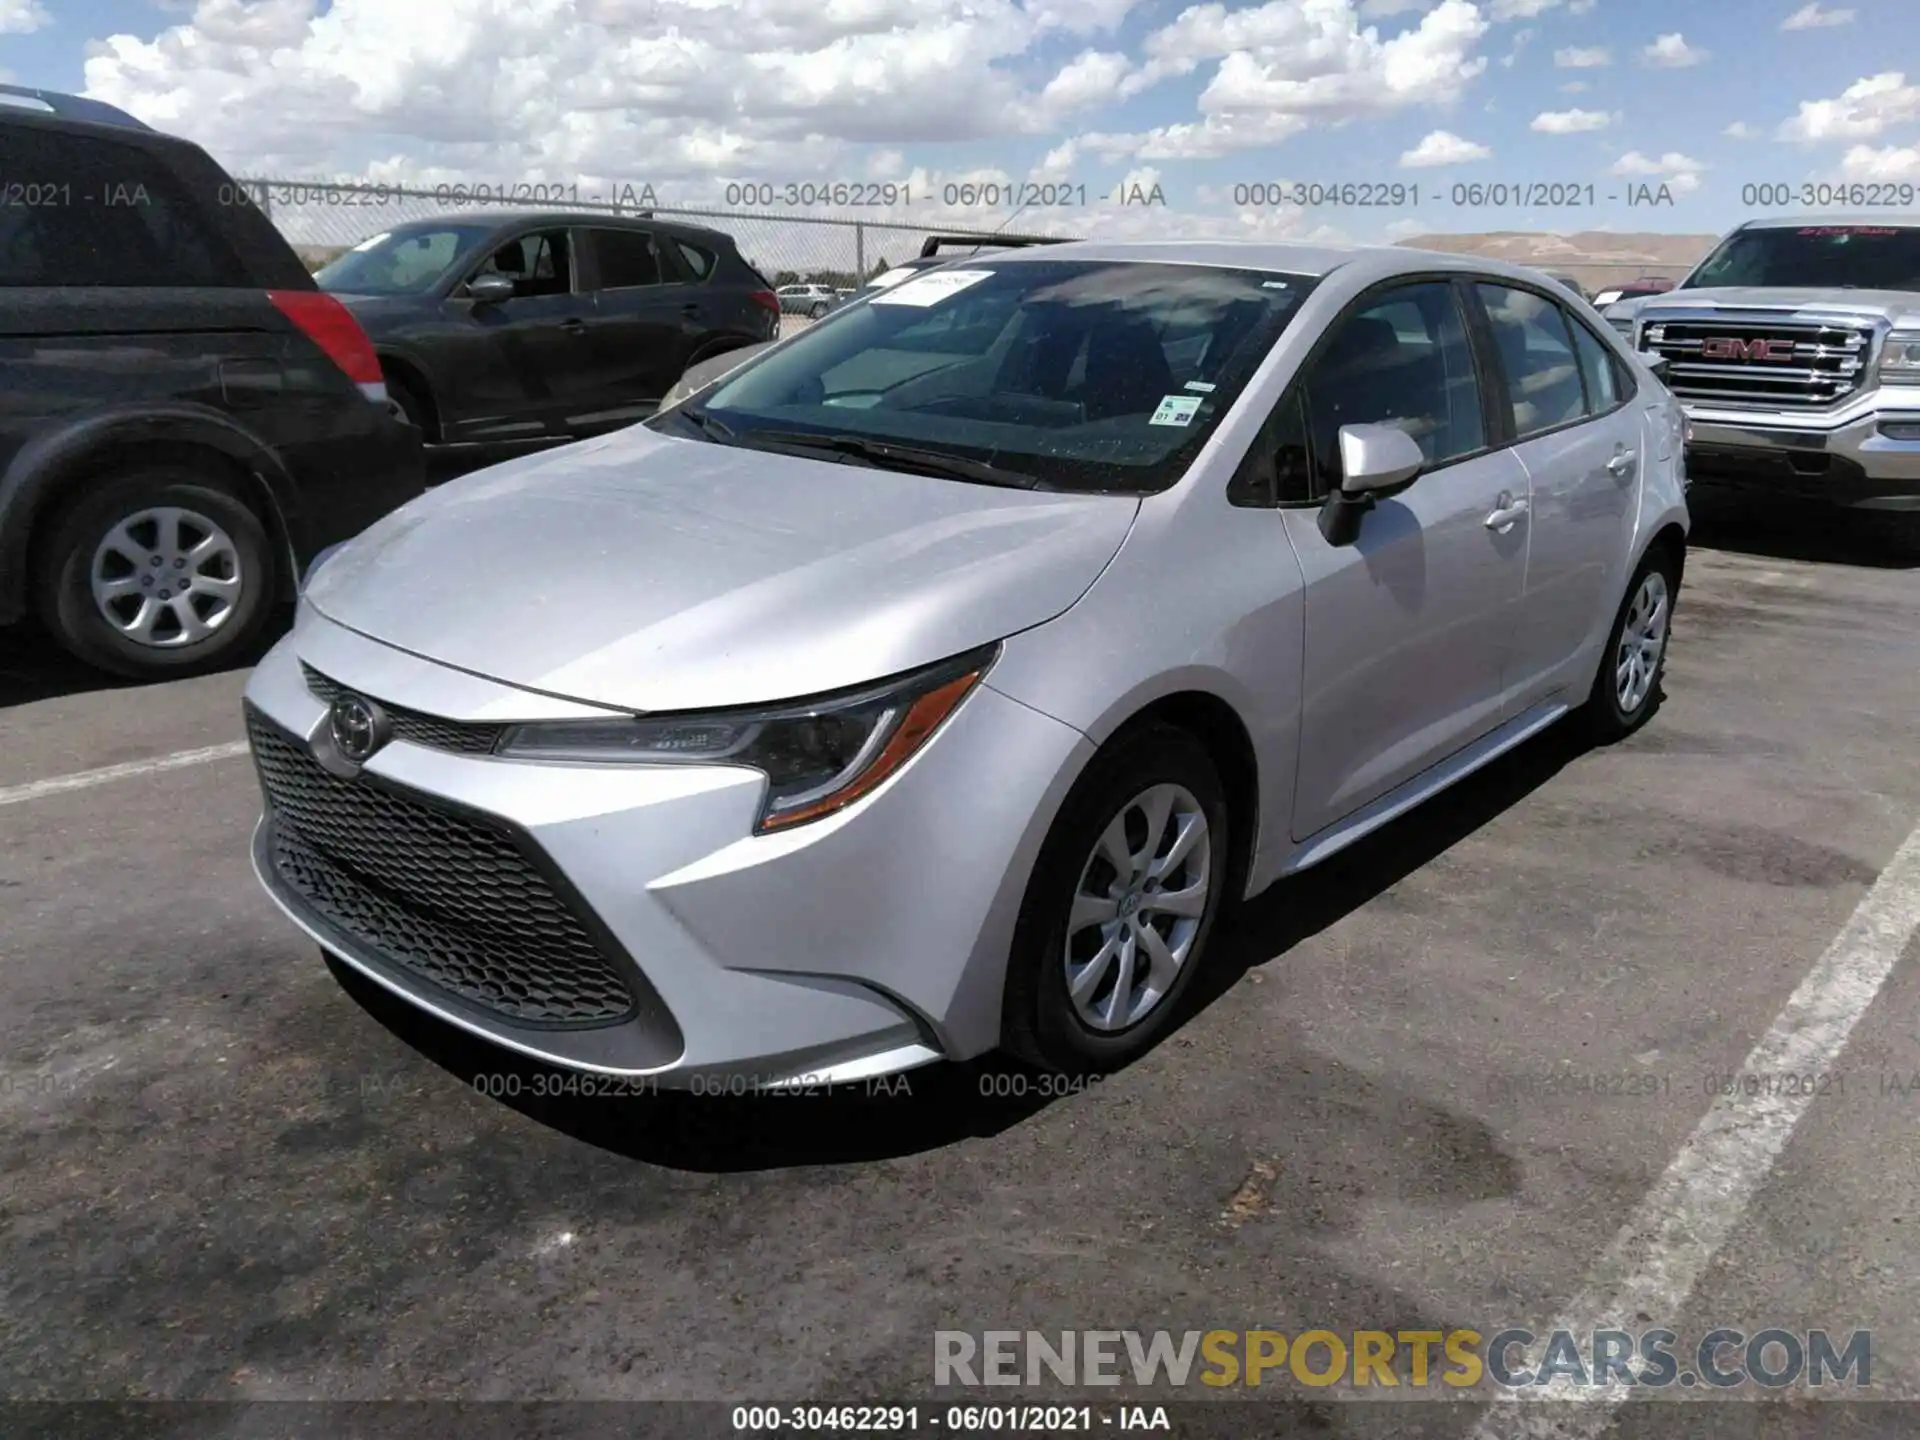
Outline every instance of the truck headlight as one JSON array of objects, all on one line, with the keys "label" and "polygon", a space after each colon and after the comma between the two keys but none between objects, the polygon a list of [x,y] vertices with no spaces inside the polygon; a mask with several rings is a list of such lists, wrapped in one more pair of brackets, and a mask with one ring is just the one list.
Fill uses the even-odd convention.
[{"label": "truck headlight", "polygon": [[676,764],[737,766],[759,770],[768,780],[755,833],[791,827],[836,812],[875,789],[916,754],[972,690],[997,656],[997,645],[860,690],[767,708],[582,721],[531,723],[510,727],[494,751],[503,758],[589,764]]},{"label": "truck headlight", "polygon": [[1888,335],[1882,354],[1879,367],[1883,376],[1896,379],[1920,381],[1920,330],[1895,330]]}]

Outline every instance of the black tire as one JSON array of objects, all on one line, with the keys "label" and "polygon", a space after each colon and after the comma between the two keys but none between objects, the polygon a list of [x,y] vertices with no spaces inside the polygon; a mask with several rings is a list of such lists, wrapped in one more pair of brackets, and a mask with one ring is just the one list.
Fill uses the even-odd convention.
[{"label": "black tire", "polygon": [[[1122,1067],[1150,1049],[1176,1024],[1226,898],[1231,819],[1219,775],[1204,746],[1187,731],[1156,722],[1117,736],[1094,760],[1072,788],[1041,849],[1016,924],[1003,1000],[1002,1048],[1010,1054],[1047,1072],[1074,1074],[1098,1073]],[[1178,784],[1195,800],[1208,825],[1207,898],[1184,961],[1157,1004],[1126,1028],[1098,1031],[1077,1014],[1067,988],[1068,920],[1074,897],[1101,834],[1150,786]]]},{"label": "black tire", "polygon": [[387,371],[385,375],[388,395],[400,418],[420,431],[423,441],[431,442],[435,438],[432,420],[432,408],[419,386],[410,379]]},{"label": "black tire", "polygon": [[809,310],[808,315],[811,320],[818,320],[825,317],[828,312],[828,306],[823,302],[816,302]]},{"label": "black tire", "polygon": [[[1672,627],[1672,618],[1679,587],[1679,558],[1664,543],[1650,550],[1634,573],[1610,631],[1595,681],[1583,712],[1590,740],[1597,745],[1612,744],[1639,729],[1659,707]],[[1650,683],[1636,703],[1629,707],[1622,699],[1618,672],[1623,652],[1623,634],[1649,576],[1658,575],[1665,586],[1665,622]]]},{"label": "black tire", "polygon": [[[51,527],[36,544],[36,607],[42,621],[67,651],[96,668],[133,679],[177,678],[214,671],[235,663],[254,647],[271,621],[279,583],[279,563],[264,524],[211,457],[205,470],[182,463],[144,467],[84,480],[80,499],[52,520]],[[211,578],[238,578],[238,591],[211,634],[197,641],[158,645],[142,644],[119,632],[95,602],[92,585],[95,552],[122,522],[157,507],[174,507],[219,527],[232,542],[232,559],[204,572]],[[154,632],[159,641],[184,633],[176,620]],[[212,614],[194,600],[194,614]]]}]

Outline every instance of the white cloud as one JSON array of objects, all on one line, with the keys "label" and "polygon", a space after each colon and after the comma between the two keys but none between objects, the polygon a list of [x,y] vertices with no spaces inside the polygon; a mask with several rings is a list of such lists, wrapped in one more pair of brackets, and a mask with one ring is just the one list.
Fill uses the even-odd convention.
[{"label": "white cloud", "polygon": [[1406,168],[1427,168],[1453,165],[1486,159],[1492,154],[1488,147],[1465,139],[1445,130],[1435,130],[1426,135],[1414,148],[1403,153],[1399,159],[1400,166]]},{"label": "white cloud", "polygon": [[855,174],[866,146],[902,147],[1057,132],[1062,109],[1085,103],[1106,62],[1081,57],[1056,75],[1051,97],[1020,79],[1024,60],[1041,44],[1119,24],[1136,0],[535,0],[512,6],[493,0],[330,0],[200,0],[189,15],[147,37],[119,33],[92,45],[84,67],[88,92],[205,144],[232,167],[273,174],[386,173],[388,178],[536,178],[564,184],[643,179],[659,188],[661,200],[717,173],[779,180]]},{"label": "white cloud", "polygon": [[1366,18],[1389,17],[1411,11],[1424,9],[1431,0],[1362,0],[1359,12],[1361,16]]},{"label": "white cloud", "polygon": [[1576,15],[1583,15],[1589,13],[1595,8],[1596,0],[1571,0],[1569,7],[1569,13]]},{"label": "white cloud", "polygon": [[1543,112],[1535,116],[1530,127],[1533,131],[1551,134],[1568,134],[1601,130],[1611,125],[1614,118],[1605,112],[1574,109],[1560,112]]},{"label": "white cloud", "polygon": [[1572,81],[1559,86],[1560,92],[1570,94],[1583,93],[1589,91],[1593,87],[1586,81]]},{"label": "white cloud", "polygon": [[1737,139],[1756,139],[1760,132],[1753,126],[1743,121],[1734,121],[1725,127],[1721,134],[1727,137]]},{"label": "white cloud", "polygon": [[1641,52],[1644,63],[1661,68],[1681,68],[1700,64],[1707,56],[1708,52],[1688,44],[1681,33],[1673,32],[1659,36]]},{"label": "white cloud", "polygon": [[1806,142],[1874,138],[1889,126],[1920,118],[1920,86],[1908,86],[1902,72],[1887,72],[1853,82],[1837,99],[1801,102],[1796,116],[1779,127],[1778,139]]},{"label": "white cloud", "polygon": [[1041,93],[1040,103],[1052,113],[1062,114],[1108,103],[1113,97],[1121,80],[1131,68],[1128,57],[1120,53],[1087,51],[1062,69]]},{"label": "white cloud", "polygon": [[1811,1],[1788,16],[1781,24],[1781,30],[1790,31],[1832,27],[1848,25],[1857,17],[1853,9],[1825,9],[1815,0]]},{"label": "white cloud", "polygon": [[1554,52],[1554,65],[1559,68],[1593,68],[1609,66],[1612,62],[1611,50],[1604,46],[1589,47],[1565,47]]},{"label": "white cloud", "polygon": [[1138,135],[1102,135],[1098,149],[1156,160],[1209,157],[1277,143],[1312,126],[1454,100],[1488,63],[1470,52],[1490,27],[1469,0],[1445,0],[1422,17],[1418,26],[1383,40],[1373,27],[1362,27],[1347,0],[1268,0],[1267,4],[1231,11],[1219,3],[1192,6],[1144,41],[1145,64],[1121,84],[1121,96],[1137,94],[1168,78],[1191,74],[1207,61],[1218,63],[1199,100],[1201,122],[1169,125]]},{"label": "white cloud", "polygon": [[1503,22],[1519,19],[1532,19],[1557,6],[1561,0],[1491,0],[1490,15],[1495,22]]},{"label": "white cloud", "polygon": [[1408,218],[1392,221],[1384,228],[1383,236],[1390,243],[1414,237],[1426,233],[1429,227],[1418,220]]},{"label": "white cloud", "polygon": [[1849,148],[1841,162],[1840,173],[1844,180],[1856,182],[1897,182],[1920,181],[1920,146],[1876,148],[1864,145],[1856,145]]},{"label": "white cloud", "polygon": [[1700,186],[1699,174],[1707,166],[1679,152],[1668,151],[1655,160],[1637,151],[1630,151],[1609,167],[1609,173],[1620,176],[1660,177],[1674,194],[1689,194]]},{"label": "white cloud", "polygon": [[31,33],[51,23],[51,16],[37,0],[0,0],[0,35]]},{"label": "white cloud", "polygon": [[1503,67],[1512,68],[1537,33],[1531,28],[1522,28],[1514,32],[1509,52],[1500,59]]}]

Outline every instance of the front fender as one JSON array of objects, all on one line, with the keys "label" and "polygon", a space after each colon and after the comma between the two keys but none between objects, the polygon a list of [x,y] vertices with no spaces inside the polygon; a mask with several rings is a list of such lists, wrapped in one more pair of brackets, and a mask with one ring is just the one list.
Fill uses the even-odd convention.
[{"label": "front fender", "polygon": [[100,463],[119,450],[139,453],[157,446],[192,446],[215,451],[260,479],[274,512],[266,518],[281,544],[297,551],[302,527],[294,481],[279,458],[257,438],[219,410],[186,403],[96,412],[72,424],[45,431],[23,445],[0,475],[0,624],[19,620],[27,607],[31,537],[35,521],[57,504]]}]

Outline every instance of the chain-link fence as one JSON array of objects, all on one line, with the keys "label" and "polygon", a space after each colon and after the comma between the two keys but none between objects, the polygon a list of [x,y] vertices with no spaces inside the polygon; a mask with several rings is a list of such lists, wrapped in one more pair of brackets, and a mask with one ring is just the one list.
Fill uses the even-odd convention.
[{"label": "chain-link fence", "polygon": [[[1015,225],[1024,236],[1075,238],[1077,232],[1061,217],[1012,211],[990,226],[949,225],[932,220],[914,223],[882,218],[883,213],[753,211],[640,204],[630,186],[617,201],[578,199],[576,186],[538,186],[505,194],[463,184],[422,188],[380,183],[251,179],[235,182],[315,267],[374,234],[409,221],[523,210],[602,215],[654,215],[718,229],[732,235],[743,256],[777,285],[807,281],[851,288],[891,264],[918,255],[925,239],[934,234],[989,240],[1009,238]],[[1571,278],[1589,294],[1649,275],[1678,280],[1705,254],[1710,242],[1701,240],[1700,253],[1681,260],[1613,259],[1564,254],[1522,262]],[[1232,234],[1231,218],[1212,223],[1195,216],[1195,237]],[[1516,259],[1509,234],[1497,253]]]},{"label": "chain-link fence", "polygon": [[[579,200],[561,186],[530,195],[491,193],[459,185],[425,189],[373,183],[292,181],[245,178],[235,183],[267,215],[310,264],[317,266],[370,237],[409,221],[524,210],[589,215],[647,215],[718,229],[732,235],[743,257],[777,285],[807,281],[851,288],[890,265],[918,255],[926,238],[935,235],[991,241],[1012,235],[1005,222],[998,228],[960,228],[875,219],[862,215],[749,212]],[[1019,227],[1022,236],[1075,238],[1043,219]]]}]

